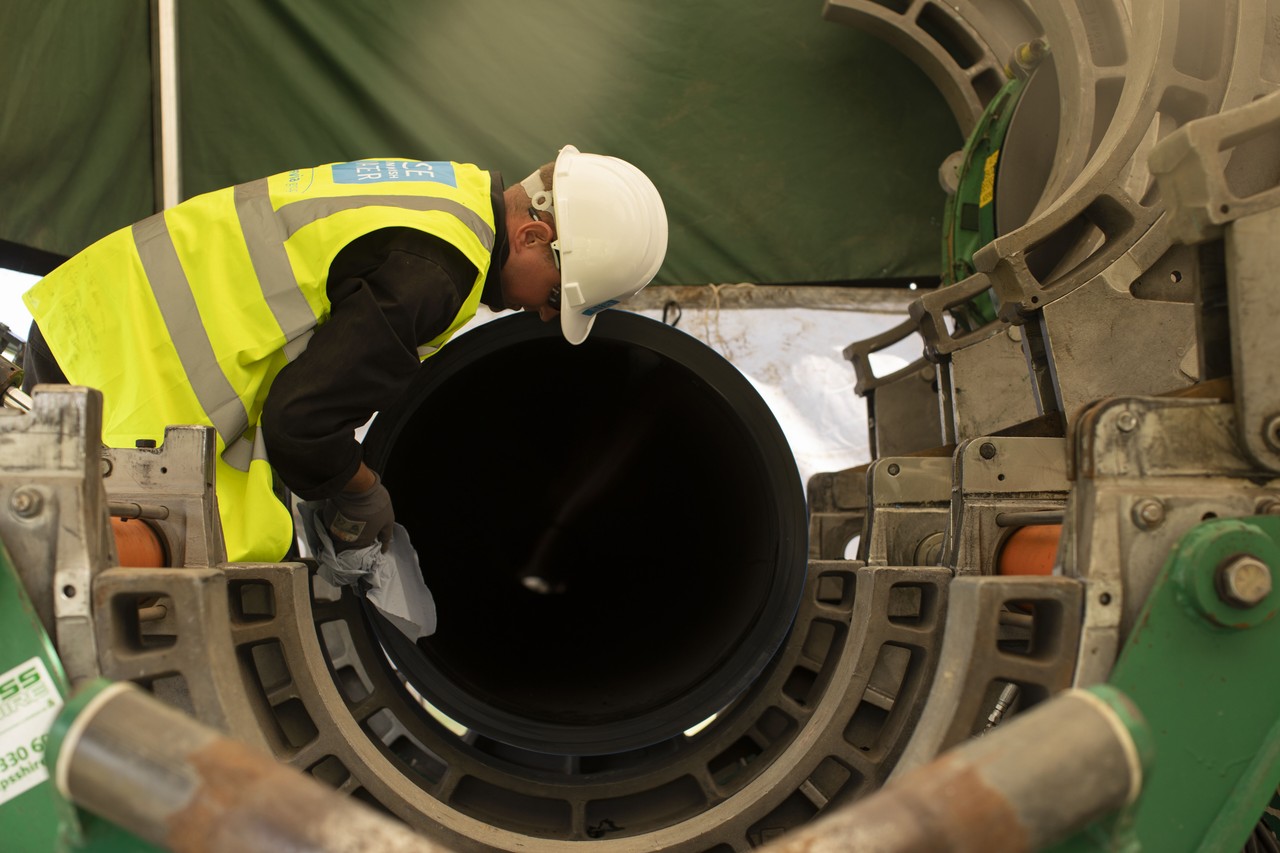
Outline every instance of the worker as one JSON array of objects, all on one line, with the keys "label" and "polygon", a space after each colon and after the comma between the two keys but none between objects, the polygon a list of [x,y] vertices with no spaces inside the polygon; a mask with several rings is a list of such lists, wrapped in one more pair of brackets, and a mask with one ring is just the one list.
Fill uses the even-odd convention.
[{"label": "worker", "polygon": [[321,516],[338,550],[387,546],[394,524],[393,506],[379,475],[364,462],[355,431],[405,391],[416,373],[477,312],[477,306],[537,312],[545,322],[558,319],[565,339],[581,344],[599,312],[633,296],[653,279],[665,257],[668,220],[653,182],[628,162],[567,147],[519,184],[504,188],[500,174],[462,163],[373,159],[303,168],[201,195],[101,239],[65,262],[23,295],[32,316],[24,388],[50,381],[99,388],[104,398],[103,441],[114,448],[162,441],[166,425],[204,424],[216,430],[216,489],[228,557],[231,561],[279,561],[295,542],[288,494],[324,503]]}]

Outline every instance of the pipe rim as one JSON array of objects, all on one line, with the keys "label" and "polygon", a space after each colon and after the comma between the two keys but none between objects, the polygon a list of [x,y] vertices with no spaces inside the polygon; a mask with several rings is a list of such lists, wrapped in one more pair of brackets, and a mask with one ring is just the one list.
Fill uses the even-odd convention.
[{"label": "pipe rim", "polygon": [[[807,567],[807,510],[795,460],[779,424],[753,385],[727,360],[692,336],[641,315],[616,310],[602,313],[593,329],[592,340],[638,347],[695,374],[742,415],[770,481],[791,492],[789,501],[783,494],[770,495],[770,511],[777,520],[777,553],[767,592],[745,637],[714,670],[714,675],[659,709],[623,721],[574,725],[535,719],[477,702],[366,602],[364,608],[371,629],[395,666],[434,708],[473,731],[503,743],[538,752],[567,755],[607,754],[641,748],[675,737],[725,709],[761,675],[786,638],[799,605]],[[475,362],[514,345],[561,336],[532,314],[499,318],[469,331],[441,351],[396,406],[375,419],[365,439],[366,463],[382,472],[406,424],[424,400]]]}]

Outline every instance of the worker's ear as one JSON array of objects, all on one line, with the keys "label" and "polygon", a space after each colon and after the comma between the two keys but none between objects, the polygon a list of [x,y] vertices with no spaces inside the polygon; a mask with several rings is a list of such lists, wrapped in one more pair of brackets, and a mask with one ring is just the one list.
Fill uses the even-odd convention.
[{"label": "worker's ear", "polygon": [[540,243],[549,244],[553,238],[553,232],[549,224],[541,221],[530,220],[521,224],[516,230],[516,237],[515,244],[523,248],[531,248]]}]

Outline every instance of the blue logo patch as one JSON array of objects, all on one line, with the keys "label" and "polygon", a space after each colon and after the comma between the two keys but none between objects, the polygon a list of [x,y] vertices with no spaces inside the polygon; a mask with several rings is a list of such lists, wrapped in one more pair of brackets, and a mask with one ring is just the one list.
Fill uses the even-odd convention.
[{"label": "blue logo patch", "polygon": [[452,162],[421,162],[390,160],[363,160],[334,165],[332,169],[334,182],[341,184],[375,184],[393,182],[422,181],[441,183],[456,188],[456,179]]},{"label": "blue logo patch", "polygon": [[619,304],[620,300],[609,300],[586,309],[581,312],[584,316],[593,316],[615,305]]}]

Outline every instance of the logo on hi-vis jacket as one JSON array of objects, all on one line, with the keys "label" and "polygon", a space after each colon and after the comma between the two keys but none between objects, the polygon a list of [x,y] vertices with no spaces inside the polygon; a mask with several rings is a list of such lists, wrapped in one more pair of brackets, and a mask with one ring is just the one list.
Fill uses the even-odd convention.
[{"label": "logo on hi-vis jacket", "polygon": [[449,162],[419,162],[395,160],[362,160],[334,165],[332,169],[334,182],[340,184],[377,184],[393,182],[423,181],[440,183],[457,187],[453,164]]}]

